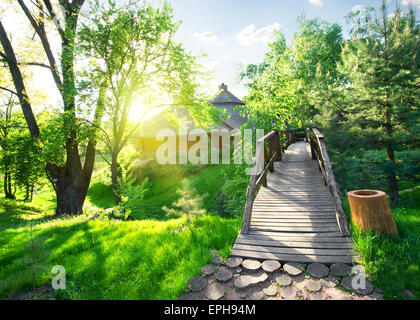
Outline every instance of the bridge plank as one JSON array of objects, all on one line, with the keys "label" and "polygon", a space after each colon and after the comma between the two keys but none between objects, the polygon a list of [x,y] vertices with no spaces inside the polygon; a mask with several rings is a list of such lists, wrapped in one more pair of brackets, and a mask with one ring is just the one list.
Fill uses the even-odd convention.
[{"label": "bridge plank", "polygon": [[351,249],[353,244],[346,242],[339,242],[335,243],[325,242],[301,242],[287,241],[271,240],[249,239],[237,239],[236,244],[244,244],[258,246],[276,247],[295,248],[304,248],[327,249]]},{"label": "bridge plank", "polygon": [[343,263],[350,264],[354,262],[352,256],[332,256],[310,255],[291,255],[274,253],[262,252],[250,251],[244,250],[232,249],[231,256],[236,256],[244,258],[250,258],[263,260],[267,259],[272,260],[277,260],[287,262],[316,263],[314,262],[321,263],[329,264],[336,263]]},{"label": "bridge plank", "polygon": [[267,240],[289,241],[294,242],[312,242],[343,243],[352,243],[350,239],[348,238],[329,235],[317,234],[312,236],[307,234],[295,233],[276,233],[273,235],[266,232],[251,232],[245,235],[239,234],[237,239],[244,239]]},{"label": "bridge plank", "polygon": [[292,247],[286,248],[280,247],[266,246],[262,246],[243,244],[235,244],[233,249],[242,250],[264,252],[286,254],[312,255],[335,256],[347,256],[352,254],[349,248],[337,249],[304,248]]},{"label": "bridge plank", "polygon": [[338,226],[324,226],[326,227],[320,226],[303,227],[289,226],[291,227],[286,226],[268,225],[257,225],[253,224],[250,226],[250,230],[270,231],[285,232],[316,232],[320,233],[325,232],[330,232],[339,231]]}]

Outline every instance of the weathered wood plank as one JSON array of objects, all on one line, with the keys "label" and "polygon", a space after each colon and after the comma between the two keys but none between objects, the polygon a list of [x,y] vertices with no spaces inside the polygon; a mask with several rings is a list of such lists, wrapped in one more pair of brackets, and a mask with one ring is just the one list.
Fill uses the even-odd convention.
[{"label": "weathered wood plank", "polygon": [[306,248],[301,248],[293,247],[285,248],[281,247],[265,246],[259,246],[243,244],[235,244],[233,249],[250,251],[265,252],[283,254],[288,254],[311,255],[336,256],[346,256],[351,255],[351,251],[347,248],[341,249],[328,249]]},{"label": "weathered wood plank", "polygon": [[266,232],[251,232],[245,235],[243,234],[239,234],[237,239],[245,239],[266,240],[287,241],[295,243],[300,242],[315,242],[338,243],[352,243],[350,239],[345,237],[339,236],[341,237],[333,236],[323,236],[323,234],[319,234],[311,236],[306,235],[308,234],[296,233],[288,233],[290,234],[282,233],[277,233],[274,235],[266,235]]},{"label": "weathered wood plank", "polygon": [[338,226],[329,227],[327,226],[323,227],[319,226],[305,227],[297,227],[293,226],[289,227],[273,226],[267,226],[253,225],[251,224],[249,229],[251,230],[262,231],[267,231],[288,232],[317,232],[315,233],[332,232],[339,231]]},{"label": "weathered wood plank", "polygon": [[301,248],[324,249],[352,249],[352,244],[347,242],[339,242],[335,243],[325,242],[301,242],[289,241],[269,240],[247,239],[242,239],[238,238],[235,244],[242,244],[258,246],[278,247],[293,248]]},{"label": "weathered wood plank", "polygon": [[350,256],[332,256],[310,255],[291,255],[274,253],[260,252],[242,250],[232,249],[231,254],[232,256],[236,256],[246,258],[262,259],[277,260],[285,262],[292,262],[311,263],[315,262],[328,264],[337,263],[341,263],[352,264],[354,259]]},{"label": "weathered wood plank", "polygon": [[277,210],[267,211],[259,209],[260,210],[255,210],[252,216],[252,217],[259,216],[267,217],[286,218],[294,217],[299,218],[316,218],[335,217],[335,215],[333,211],[319,211],[315,212],[301,211],[289,211]]},{"label": "weathered wood plank", "polygon": [[336,222],[335,217],[333,214],[329,215],[313,216],[297,215],[289,215],[285,216],[281,215],[270,215],[260,214],[255,216],[253,215],[251,220],[255,219],[262,220],[286,221],[290,220],[291,221],[332,221]]},{"label": "weathered wood plank", "polygon": [[271,219],[252,219],[251,222],[251,226],[263,226],[274,225],[279,227],[290,226],[302,227],[321,226],[336,226],[336,221],[303,221],[289,220],[287,221]]},{"label": "weathered wood plank", "polygon": [[295,232],[278,232],[274,231],[254,230],[249,230],[251,231],[247,234],[253,235],[257,235],[276,236],[283,236],[304,237],[309,237],[314,236],[336,238],[343,238],[343,236],[340,232],[336,231],[332,232],[328,232],[320,234],[315,232],[312,233],[310,232],[304,234]]}]

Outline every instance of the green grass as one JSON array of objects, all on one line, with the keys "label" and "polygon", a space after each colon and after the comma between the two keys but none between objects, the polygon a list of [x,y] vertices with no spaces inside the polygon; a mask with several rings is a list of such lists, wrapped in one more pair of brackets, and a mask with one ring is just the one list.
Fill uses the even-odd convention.
[{"label": "green grass", "polygon": [[[371,276],[374,280],[374,284],[382,290],[385,299],[404,299],[408,296],[403,292],[407,290],[420,299],[420,202],[420,190],[416,190],[414,195],[409,193],[402,195],[402,202],[401,207],[393,209],[392,213],[397,225],[399,232],[399,236],[395,238],[372,232],[365,234],[361,234],[354,225],[352,225],[355,248],[361,258],[361,263],[365,266],[367,274]],[[348,204],[345,202],[346,211],[349,211]]]},{"label": "green grass", "polygon": [[[32,289],[32,272],[36,269],[36,287],[52,282],[51,268],[55,265],[63,265],[66,270],[67,289],[59,291],[56,297],[66,299],[176,299],[186,288],[186,283],[189,278],[198,275],[201,267],[211,261],[212,253],[219,251],[225,258],[229,253],[240,227],[240,221],[236,219],[223,219],[217,216],[208,216],[194,219],[190,229],[186,224],[186,218],[181,218],[168,221],[141,221],[125,222],[113,221],[109,222],[95,221],[86,222],[85,218],[81,217],[53,220],[37,224],[33,227],[34,253],[31,249],[30,225],[24,227],[4,229],[0,235],[0,298],[7,298]],[[1,215],[10,215],[11,209]]]},{"label": "green grass", "polygon": [[[183,179],[188,179],[192,187],[201,195],[207,194],[202,206],[209,214],[215,206],[214,196],[222,183],[223,171],[221,166],[211,166],[191,175],[183,175],[173,166],[171,174],[153,180],[153,196],[149,195],[133,215],[142,221],[125,222],[114,220],[110,222],[97,220],[87,222],[87,216],[57,219],[52,219],[55,207],[55,193],[50,187],[46,187],[36,195],[32,203],[0,199],[0,298],[12,298],[21,293],[33,290],[33,273],[35,269],[37,288],[51,282],[53,275],[50,271],[55,264],[65,266],[67,289],[57,291],[56,299],[175,299],[185,291],[187,279],[199,274],[202,266],[209,263],[216,252],[227,258],[239,231],[241,223],[240,219],[227,219],[211,214],[194,219],[191,225],[186,225],[186,218],[169,219],[161,209],[163,205],[169,205],[178,199],[177,189],[181,187]],[[85,207],[92,209],[113,207],[114,203],[111,186],[95,180],[88,192]],[[30,247],[33,239],[35,250]],[[31,224],[33,235],[31,239]]]},{"label": "green grass", "polygon": [[[152,179],[153,187],[153,195],[150,190],[144,200],[139,204],[137,209],[132,212],[133,217],[137,219],[155,219],[162,220],[166,219],[165,213],[162,209],[163,206],[170,207],[178,198],[177,190],[182,187],[182,183],[183,179],[187,179],[199,195],[204,196],[203,202],[203,206],[208,212],[212,212],[215,207],[215,196],[217,192],[221,187],[223,183],[224,166],[220,165],[216,165],[207,167],[197,173],[189,175],[183,175],[180,171],[178,166],[171,166],[168,170],[167,175]],[[115,206],[111,185],[100,182],[94,182],[90,188],[87,197],[87,204],[91,204],[103,209]]]}]

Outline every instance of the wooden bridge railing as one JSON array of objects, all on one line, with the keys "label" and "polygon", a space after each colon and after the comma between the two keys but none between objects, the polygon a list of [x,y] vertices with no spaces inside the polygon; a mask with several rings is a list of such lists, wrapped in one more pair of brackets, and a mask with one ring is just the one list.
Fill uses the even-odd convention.
[{"label": "wooden bridge railing", "polygon": [[320,131],[316,128],[311,128],[306,130],[306,141],[310,143],[312,159],[318,161],[319,167],[323,175],[325,184],[329,187],[330,192],[333,197],[333,201],[338,225],[340,230],[343,235],[349,235],[350,233],[348,225],[347,218],[343,209],[340,195],[340,191],[337,183],[335,179],[325,143],[324,138]]},{"label": "wooden bridge railing", "polygon": [[[274,161],[282,161],[282,153],[284,149],[281,144],[280,139],[280,134],[286,134],[283,132],[273,131],[257,141],[256,148],[255,165],[252,170],[249,184],[247,194],[241,233],[247,234],[249,229],[252,213],[252,209],[256,194],[260,185],[267,187],[267,171],[274,172]],[[266,148],[266,142],[268,146],[268,152]],[[286,142],[286,146],[290,145]]]}]

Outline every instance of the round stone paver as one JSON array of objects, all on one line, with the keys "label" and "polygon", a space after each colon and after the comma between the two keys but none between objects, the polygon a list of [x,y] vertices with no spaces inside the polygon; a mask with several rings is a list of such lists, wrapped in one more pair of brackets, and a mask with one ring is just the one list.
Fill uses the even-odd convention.
[{"label": "round stone paver", "polygon": [[235,288],[231,288],[227,287],[226,290],[226,300],[240,300],[241,298],[239,294],[236,290]]},{"label": "round stone paver", "polygon": [[311,276],[318,278],[325,278],[329,273],[329,269],[326,265],[318,263],[311,263],[307,268],[307,270]]},{"label": "round stone paver", "polygon": [[341,263],[335,263],[330,266],[330,269],[333,275],[338,276],[343,276],[341,277],[348,276],[351,270],[351,268],[349,265]]},{"label": "round stone paver", "polygon": [[196,293],[188,292],[189,293],[185,293],[178,297],[180,298],[177,299],[182,300],[200,300],[198,295]]},{"label": "round stone paver", "polygon": [[365,280],[364,283],[365,285],[364,288],[359,288],[363,283],[357,283],[357,285],[354,289],[353,287],[352,280],[354,278],[350,277],[345,277],[342,279],[342,283],[343,287],[349,290],[355,291],[357,294],[364,295],[368,295],[372,293],[374,289],[374,287],[369,281]]},{"label": "round stone paver", "polygon": [[324,279],[320,279],[319,281],[322,286],[326,288],[332,288],[336,287],[339,283],[339,279],[338,278],[329,276],[330,277],[328,277]]},{"label": "round stone paver", "polygon": [[226,260],[226,264],[228,267],[233,269],[239,267],[241,264],[243,260],[242,258],[232,257],[231,257]]},{"label": "round stone paver", "polygon": [[252,275],[242,275],[235,279],[234,284],[236,288],[242,289],[246,288],[249,286],[264,282],[268,279],[268,275],[265,273],[260,273],[262,274]]},{"label": "round stone paver", "polygon": [[271,273],[277,270],[281,267],[281,265],[278,261],[274,260],[267,260],[263,262],[262,265],[261,265],[264,271]]},{"label": "round stone paver", "polygon": [[282,287],[281,290],[281,296],[285,299],[294,300],[296,299],[297,291],[294,287],[290,286],[286,286],[288,287]]},{"label": "round stone paver", "polygon": [[222,282],[226,282],[232,279],[233,277],[233,273],[225,267],[221,267],[219,271],[216,274],[216,278],[217,280]]},{"label": "round stone paver", "polygon": [[275,279],[277,283],[281,286],[287,286],[291,284],[292,282],[291,278],[287,274],[283,274],[281,275],[276,277]]},{"label": "round stone paver", "polygon": [[296,276],[301,274],[302,272],[303,274],[303,265],[299,263],[291,262],[287,263],[283,266],[284,271],[293,276]]},{"label": "round stone paver", "polygon": [[326,300],[326,294],[322,292],[313,292],[315,293],[311,293],[309,297],[310,300]]},{"label": "round stone paver", "polygon": [[262,291],[255,291],[257,292],[252,292],[249,296],[249,300],[262,300],[264,297],[264,295]]},{"label": "round stone paver", "polygon": [[330,300],[352,300],[351,295],[340,290],[336,288],[327,288],[325,291],[327,295],[332,299]]},{"label": "round stone paver", "polygon": [[261,267],[261,263],[259,261],[255,260],[247,259],[242,262],[242,265],[246,270],[251,271],[256,271]]},{"label": "round stone paver", "polygon": [[272,285],[268,287],[263,289],[263,293],[267,296],[276,296],[278,292],[278,289],[276,284],[272,284]]},{"label": "round stone paver", "polygon": [[217,266],[214,264],[210,264],[206,265],[201,268],[201,272],[207,276],[209,276],[213,274],[217,271]]},{"label": "round stone paver", "polygon": [[311,279],[306,281],[305,282],[305,288],[306,288],[311,292],[316,292],[320,290],[321,288],[321,284],[317,281]]},{"label": "round stone paver", "polygon": [[213,258],[212,261],[213,264],[219,265],[223,264],[223,258],[219,256],[217,256]]},{"label": "round stone paver", "polygon": [[200,276],[196,276],[188,280],[187,287],[193,292],[198,292],[202,290],[206,287],[207,283],[207,279],[204,278]]},{"label": "round stone paver", "polygon": [[213,283],[206,289],[205,294],[206,297],[211,300],[218,300],[222,298],[224,296],[225,292],[225,288],[222,284],[218,283]]}]

